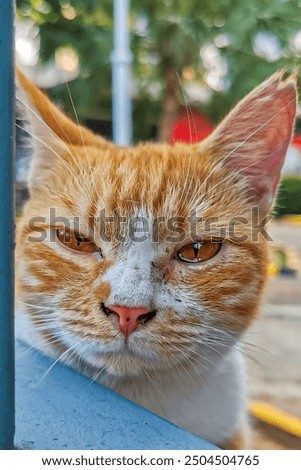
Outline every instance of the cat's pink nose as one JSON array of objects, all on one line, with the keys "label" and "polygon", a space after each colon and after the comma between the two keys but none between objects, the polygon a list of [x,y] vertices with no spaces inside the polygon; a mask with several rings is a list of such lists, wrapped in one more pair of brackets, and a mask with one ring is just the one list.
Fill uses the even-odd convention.
[{"label": "cat's pink nose", "polygon": [[124,336],[127,339],[130,334],[135,331],[138,325],[146,323],[153,318],[156,314],[155,310],[151,311],[150,310],[149,306],[130,307],[117,305],[105,305],[105,313],[108,314],[112,313],[116,314],[114,323],[117,326]]}]

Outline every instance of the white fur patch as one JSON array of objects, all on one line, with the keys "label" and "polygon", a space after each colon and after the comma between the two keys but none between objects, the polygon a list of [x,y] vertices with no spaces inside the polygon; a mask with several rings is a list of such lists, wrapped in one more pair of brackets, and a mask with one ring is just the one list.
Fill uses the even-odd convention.
[{"label": "white fur patch", "polygon": [[109,282],[111,289],[110,297],[107,302],[109,304],[114,304],[126,306],[148,306],[153,298],[154,292],[154,286],[151,279],[151,264],[154,257],[154,252],[150,239],[143,242],[133,242],[127,252],[125,260],[116,263],[107,271],[101,280]]}]

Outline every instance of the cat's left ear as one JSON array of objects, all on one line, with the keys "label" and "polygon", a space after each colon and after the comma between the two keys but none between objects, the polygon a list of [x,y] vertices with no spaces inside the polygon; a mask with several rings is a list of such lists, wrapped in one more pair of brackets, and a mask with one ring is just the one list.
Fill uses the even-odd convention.
[{"label": "cat's left ear", "polygon": [[113,145],[100,136],[95,134],[88,129],[75,122],[58,108],[48,97],[45,93],[38,88],[17,68],[16,71],[17,105],[24,108],[25,113],[32,129],[40,138],[53,143],[53,139],[58,140],[66,144],[76,146],[95,146],[101,148]]},{"label": "cat's left ear", "polygon": [[[85,149],[83,153],[86,159],[89,152],[85,151],[88,146],[94,146],[101,151],[106,151],[114,145],[107,141],[100,136],[95,134],[88,129],[75,122],[64,113],[54,104],[51,101],[46,94],[39,89],[17,68],[16,71],[16,100],[18,112],[22,120],[25,118],[25,129],[31,138],[31,146],[33,150],[33,154],[30,165],[28,180],[28,184],[30,189],[37,187],[43,187],[47,178],[52,175],[57,174],[58,170],[56,165],[60,164],[66,167],[65,161],[68,159],[67,165],[73,165],[78,166],[72,153],[76,147],[81,147]],[[76,151],[76,158],[80,158],[81,153]]]},{"label": "cat's left ear", "polygon": [[244,177],[247,192],[251,203],[259,207],[261,213],[266,214],[271,208],[278,185],[281,169],[292,135],[296,110],[297,93],[296,88],[296,78],[294,74],[283,80],[283,73],[276,73],[256,88],[240,102],[236,106],[214,131],[204,144],[206,148],[214,158],[217,158],[221,165],[227,166],[232,171]]}]

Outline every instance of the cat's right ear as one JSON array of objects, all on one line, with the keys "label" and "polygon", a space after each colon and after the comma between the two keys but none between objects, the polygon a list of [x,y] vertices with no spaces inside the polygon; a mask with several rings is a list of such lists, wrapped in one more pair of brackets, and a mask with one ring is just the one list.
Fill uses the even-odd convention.
[{"label": "cat's right ear", "polygon": [[56,106],[51,102],[47,95],[39,89],[17,68],[16,73],[16,96],[18,113],[26,123],[25,128],[31,138],[31,145],[33,149],[33,155],[28,183],[30,188],[42,186],[49,173],[54,171],[57,162],[69,154],[71,149],[78,146],[83,147],[91,146],[106,150],[114,144],[112,144],[84,127],[77,124],[68,117]]}]

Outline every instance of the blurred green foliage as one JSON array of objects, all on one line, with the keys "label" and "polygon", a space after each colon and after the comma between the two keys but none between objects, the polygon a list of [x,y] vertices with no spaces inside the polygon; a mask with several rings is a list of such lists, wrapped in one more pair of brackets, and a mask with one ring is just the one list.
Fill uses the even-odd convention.
[{"label": "blurred green foliage", "polygon": [[282,178],[280,186],[276,203],[273,212],[277,218],[285,214],[301,214],[301,176],[286,176]]},{"label": "blurred green foliage", "polygon": [[[178,100],[185,105],[185,98],[180,85],[186,84],[185,69],[192,67],[194,71],[193,80],[201,85],[205,85],[207,69],[199,49],[206,44],[216,44],[221,58],[225,61],[227,69],[224,78],[227,84],[225,91],[212,90],[211,100],[202,108],[214,123],[218,121],[236,101],[269,75],[281,67],[291,70],[300,64],[300,55],[295,54],[290,45],[293,35],[301,29],[301,0],[131,0],[130,26],[133,57],[133,73],[135,96],[133,104],[134,120],[134,140],[148,139],[151,126],[158,124],[161,112],[165,73],[168,68],[175,68],[179,77]],[[90,118],[111,119],[111,74],[110,55],[113,44],[113,0],[17,0],[17,13],[20,21],[30,17],[40,29],[41,45],[41,60],[45,62],[53,59],[56,50],[63,46],[71,47],[77,52],[81,65],[79,77],[69,85],[80,119]],[[281,50],[281,58],[268,58],[254,52],[254,41],[258,32],[272,34]],[[51,96],[65,103],[67,112],[72,110],[65,87],[61,86],[50,92]],[[68,19],[65,12],[72,7],[74,18]]]}]

